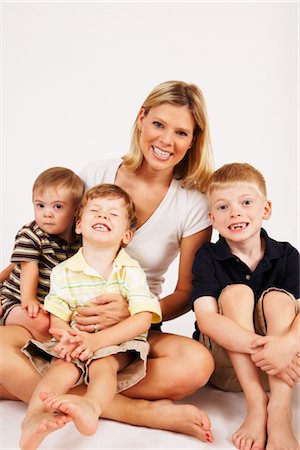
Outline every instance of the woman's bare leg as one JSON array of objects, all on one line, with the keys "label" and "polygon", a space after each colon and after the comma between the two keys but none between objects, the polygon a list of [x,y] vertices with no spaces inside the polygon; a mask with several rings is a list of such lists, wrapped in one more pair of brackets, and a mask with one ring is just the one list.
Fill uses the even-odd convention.
[{"label": "woman's bare leg", "polygon": [[[192,405],[176,405],[166,400],[159,401],[135,400],[133,398],[157,400],[158,399],[178,399],[188,395],[206,384],[213,370],[214,364],[210,353],[199,343],[190,339],[179,336],[155,332],[151,333],[150,339],[151,348],[151,356],[148,361],[148,372],[146,378],[122,395],[115,396],[109,406],[102,414],[105,418],[135,425],[174,431],[190,435],[202,440],[211,441],[210,423],[206,414]],[[3,349],[0,355],[0,383],[3,387],[2,395],[7,391],[16,398],[28,403],[40,377],[27,358],[19,350],[31,336],[26,330],[19,327],[9,326],[11,327],[0,327],[0,340]],[[15,371],[22,373],[22,385],[10,374]],[[85,387],[81,386],[72,391],[79,394],[85,392]]]}]

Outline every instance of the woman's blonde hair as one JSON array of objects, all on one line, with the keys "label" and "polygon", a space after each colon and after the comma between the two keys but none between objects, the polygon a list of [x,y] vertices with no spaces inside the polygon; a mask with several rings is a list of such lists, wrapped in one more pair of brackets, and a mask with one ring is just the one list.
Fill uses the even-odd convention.
[{"label": "woman's blonde hair", "polygon": [[[180,81],[167,81],[155,87],[146,99],[142,105],[145,115],[149,114],[150,109],[165,103],[180,106],[187,106],[191,112],[195,122],[194,136],[192,145],[181,162],[176,165],[174,169],[174,177],[182,181],[183,188],[194,188],[204,192],[206,189],[207,182],[213,170],[213,158],[205,100],[202,92],[196,85],[187,83]],[[143,157],[142,151],[140,145],[140,137],[141,133],[138,127],[139,112],[133,126],[130,150],[123,158],[124,165],[130,172],[136,172],[142,163]]]}]

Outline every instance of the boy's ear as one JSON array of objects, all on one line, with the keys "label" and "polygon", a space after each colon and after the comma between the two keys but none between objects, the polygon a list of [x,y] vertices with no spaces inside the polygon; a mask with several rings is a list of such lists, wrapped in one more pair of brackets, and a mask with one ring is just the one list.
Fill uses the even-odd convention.
[{"label": "boy's ear", "polygon": [[272,205],[271,201],[267,200],[266,200],[264,204],[264,208],[263,217],[264,220],[268,220],[271,216],[272,212]]},{"label": "boy's ear", "polygon": [[122,244],[126,246],[126,244],[127,246],[132,239],[133,237],[133,231],[131,230],[127,230],[124,235],[122,239]]},{"label": "boy's ear", "polygon": [[214,229],[215,228],[216,230],[215,222],[215,218],[211,211],[210,212],[209,210],[208,215],[211,221],[211,223]]},{"label": "boy's ear", "polygon": [[81,234],[81,221],[79,220],[77,220],[75,226],[75,230],[76,234]]}]

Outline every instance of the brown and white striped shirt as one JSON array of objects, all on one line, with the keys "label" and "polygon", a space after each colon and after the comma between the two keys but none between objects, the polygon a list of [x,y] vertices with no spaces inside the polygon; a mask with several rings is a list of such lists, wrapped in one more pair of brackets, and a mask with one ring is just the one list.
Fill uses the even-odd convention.
[{"label": "brown and white striped shirt", "polygon": [[5,312],[6,299],[11,306],[11,301],[15,300],[16,303],[20,303],[20,286],[21,262],[36,261],[39,265],[39,279],[37,297],[39,301],[43,302],[46,295],[48,294],[50,285],[50,275],[52,268],[75,254],[79,249],[81,245],[81,236],[74,234],[71,243],[67,242],[55,235],[49,235],[40,228],[34,220],[28,224],[22,227],[17,234],[15,240],[15,244],[11,259],[16,264],[8,279],[4,281],[0,288],[1,303]]}]

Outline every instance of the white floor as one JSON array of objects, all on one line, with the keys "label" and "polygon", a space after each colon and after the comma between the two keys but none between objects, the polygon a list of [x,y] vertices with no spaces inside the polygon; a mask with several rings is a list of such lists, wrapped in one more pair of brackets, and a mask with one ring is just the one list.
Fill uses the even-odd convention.
[{"label": "white floor", "polygon": [[[200,450],[231,449],[235,448],[231,443],[230,437],[240,424],[244,414],[244,401],[241,393],[225,393],[210,387],[205,388],[185,400],[189,403],[192,403],[202,408],[210,415],[214,437],[214,444],[205,444],[191,437],[171,432],[131,426],[106,420],[101,420],[96,434],[91,437],[86,437],[79,434],[73,424],[69,424],[63,429],[48,436],[43,443],[41,449],[63,450],[79,449],[83,450],[98,449],[104,450],[109,449],[161,449],[196,449]],[[25,405],[19,402],[1,401],[0,406],[1,410],[0,449],[5,450],[18,449],[18,444],[20,425],[26,409]],[[300,390],[298,387],[294,396],[293,409],[294,413],[293,422],[297,437],[300,442],[300,431],[299,427],[300,411],[299,403],[300,395]]]}]

